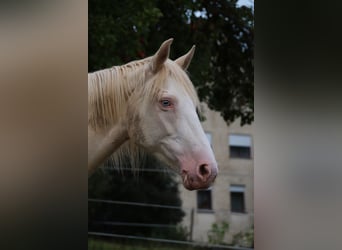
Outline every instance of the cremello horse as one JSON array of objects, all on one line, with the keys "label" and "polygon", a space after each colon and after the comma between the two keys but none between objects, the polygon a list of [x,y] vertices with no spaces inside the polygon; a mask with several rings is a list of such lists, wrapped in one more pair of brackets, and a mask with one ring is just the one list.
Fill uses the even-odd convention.
[{"label": "cremello horse", "polygon": [[92,172],[112,154],[116,162],[125,153],[135,160],[141,151],[151,153],[179,173],[182,177],[184,187],[190,190],[208,188],[214,180],[218,172],[216,160],[199,120],[196,110],[199,104],[197,95],[192,83],[185,72],[189,65],[193,56],[195,49],[194,45],[188,53],[174,61],[168,59],[172,38],[163,43],[154,56],[131,62],[122,66],[117,66],[88,74],[88,173]]}]

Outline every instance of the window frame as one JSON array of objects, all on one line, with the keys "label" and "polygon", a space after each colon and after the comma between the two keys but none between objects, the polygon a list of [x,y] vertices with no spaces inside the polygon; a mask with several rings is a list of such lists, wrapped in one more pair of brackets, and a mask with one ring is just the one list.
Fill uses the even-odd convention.
[{"label": "window frame", "polygon": [[[253,140],[252,135],[248,134],[234,133],[230,133],[228,136],[228,142],[229,158],[232,159],[250,160],[253,159],[253,154],[252,150],[253,146]],[[247,146],[232,144],[231,143],[231,136],[235,136],[248,137],[250,141],[250,144]],[[232,148],[239,149],[248,149],[248,156],[239,156],[235,154],[232,154]],[[241,152],[240,153],[241,155]]]},{"label": "window frame", "polygon": [[[213,206],[212,191],[212,187],[211,187],[207,189],[197,190],[196,193],[196,199],[197,205],[196,203],[197,212],[202,213],[213,213]],[[203,192],[208,192],[209,196],[209,207],[211,208],[200,208],[199,205],[199,199],[200,193],[205,193]]]},{"label": "window frame", "polygon": [[[246,195],[245,197],[246,190],[246,186],[242,184],[231,184],[229,188],[230,202],[230,209],[231,213],[240,214],[246,214]],[[242,209],[238,210],[233,210],[233,198],[232,194],[238,194],[243,196],[239,202],[239,203],[242,202]],[[241,205],[240,203],[239,206]]]}]

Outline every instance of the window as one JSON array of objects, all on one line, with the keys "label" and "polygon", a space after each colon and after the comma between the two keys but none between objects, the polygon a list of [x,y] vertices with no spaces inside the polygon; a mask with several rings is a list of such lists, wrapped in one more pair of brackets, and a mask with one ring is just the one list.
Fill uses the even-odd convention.
[{"label": "window", "polygon": [[231,185],[230,188],[231,206],[231,212],[241,213],[245,213],[245,200],[244,198],[245,186],[241,185]]},{"label": "window", "polygon": [[251,141],[251,136],[247,135],[229,135],[229,150],[230,156],[231,158],[235,158],[250,159],[251,157],[251,146],[252,142]]},{"label": "window", "polygon": [[206,189],[208,190],[198,190],[197,193],[197,208],[200,210],[211,210],[212,208],[212,204],[211,189]]}]

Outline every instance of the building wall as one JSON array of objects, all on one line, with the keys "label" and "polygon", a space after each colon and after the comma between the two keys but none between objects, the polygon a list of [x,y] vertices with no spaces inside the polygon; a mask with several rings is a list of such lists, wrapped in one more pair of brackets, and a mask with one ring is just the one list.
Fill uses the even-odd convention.
[{"label": "building wall", "polygon": [[[197,191],[188,191],[180,184],[180,191],[183,202],[183,206],[185,210],[194,209],[193,226],[193,240],[208,242],[208,233],[213,223],[217,223],[223,221],[228,222],[230,227],[228,232],[225,237],[225,242],[231,242],[233,234],[249,229],[253,224],[253,216],[254,212],[253,201],[253,180],[253,131],[251,125],[246,125],[241,128],[239,120],[228,126],[218,112],[209,110],[204,104],[204,112],[206,119],[202,124],[205,131],[211,134],[212,139],[211,143],[219,168],[219,172],[212,189],[212,211],[201,212],[197,210]],[[229,134],[243,134],[250,135],[252,139],[251,155],[251,159],[231,159],[229,155],[229,144],[228,140]],[[246,213],[232,213],[230,207],[230,185],[245,185],[245,190],[244,194],[245,202],[245,207]],[[189,228],[191,213],[188,211],[182,223]]]}]

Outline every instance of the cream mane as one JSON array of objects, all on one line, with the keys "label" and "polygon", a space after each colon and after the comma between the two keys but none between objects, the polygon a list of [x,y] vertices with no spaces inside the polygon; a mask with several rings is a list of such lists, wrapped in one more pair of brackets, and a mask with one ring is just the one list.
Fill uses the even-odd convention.
[{"label": "cream mane", "polygon": [[[98,71],[88,74],[88,126],[97,131],[102,131],[118,122],[121,117],[127,116],[127,106],[128,102],[133,103],[139,98],[148,98],[152,101],[156,100],[160,95],[162,89],[168,77],[172,78],[182,87],[192,100],[196,107],[199,107],[199,101],[196,92],[192,83],[183,69],[179,67],[177,63],[169,59],[164,64],[162,68],[154,75],[148,74],[152,56],[142,60],[134,61],[127,64]],[[133,168],[137,167],[137,163],[141,164],[145,157],[146,153],[131,140],[120,147],[114,154],[112,158],[115,166],[120,166],[127,161],[127,155],[130,155],[131,164]]]}]

